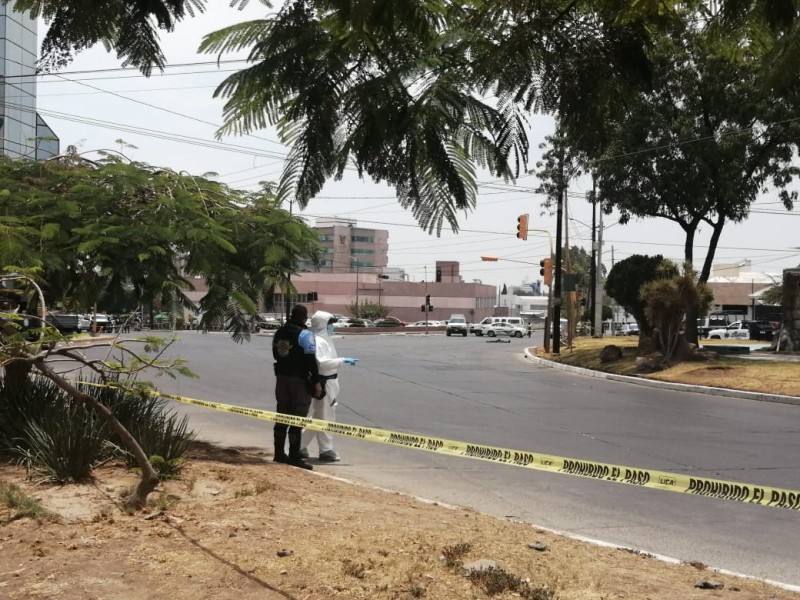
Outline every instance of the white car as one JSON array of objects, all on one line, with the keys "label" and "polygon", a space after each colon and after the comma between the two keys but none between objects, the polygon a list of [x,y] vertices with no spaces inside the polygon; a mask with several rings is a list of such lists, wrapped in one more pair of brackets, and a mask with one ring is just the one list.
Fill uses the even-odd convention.
[{"label": "white car", "polygon": [[499,322],[484,326],[483,329],[483,334],[489,337],[495,337],[499,335],[506,335],[510,337],[514,337],[521,338],[527,335],[527,329],[521,326],[509,323]]},{"label": "white car", "polygon": [[442,322],[433,320],[427,321],[419,321],[406,325],[407,328],[414,328],[435,327],[439,327],[443,326]]}]

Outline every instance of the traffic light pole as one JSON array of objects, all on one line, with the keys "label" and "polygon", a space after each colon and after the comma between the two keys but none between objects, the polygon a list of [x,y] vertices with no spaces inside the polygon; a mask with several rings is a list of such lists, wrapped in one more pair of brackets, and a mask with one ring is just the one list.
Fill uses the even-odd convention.
[{"label": "traffic light pole", "polygon": [[[548,300],[547,313],[545,318],[544,345],[545,352],[549,353],[551,348],[550,331],[552,322],[553,306],[553,287],[552,282],[548,287]],[[548,236],[550,251],[550,261],[554,260],[554,252],[553,238],[551,232],[546,229],[531,228],[526,231],[526,240],[527,238],[527,233],[532,231],[537,232],[544,233]],[[481,261],[491,262],[495,262],[499,260],[524,264],[537,264],[531,262],[512,259],[501,258],[494,256],[481,256]]]}]

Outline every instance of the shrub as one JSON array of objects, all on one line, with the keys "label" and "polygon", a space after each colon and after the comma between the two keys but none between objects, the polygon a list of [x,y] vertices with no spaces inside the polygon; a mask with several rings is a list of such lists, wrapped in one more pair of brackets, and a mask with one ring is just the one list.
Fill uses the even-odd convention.
[{"label": "shrub", "polygon": [[[174,477],[180,470],[180,464],[196,434],[189,429],[187,416],[180,417],[170,410],[166,399],[145,391],[130,391],[128,382],[120,382],[120,387],[103,387],[87,386],[86,392],[94,393],[95,397],[109,408],[120,422],[133,436],[138,442],[147,456],[155,459],[150,462],[160,477]],[[119,447],[128,465],[133,467],[136,463],[134,457],[124,450],[122,442],[115,433],[111,432],[110,440]]]},{"label": "shrub", "polygon": [[23,430],[24,445],[17,448],[21,463],[47,480],[61,483],[69,481],[80,481],[88,479],[95,464],[110,455],[105,423],[101,422],[93,410],[65,395],[61,402],[55,403],[46,413],[28,421]]},{"label": "shrub", "polygon": [[29,447],[24,432],[27,425],[30,421],[41,421],[57,405],[63,402],[64,392],[49,380],[36,377],[29,377],[23,385],[8,386],[0,387],[0,451],[15,451],[16,449]]},{"label": "shrub", "polygon": [[[62,482],[86,479],[96,463],[117,453],[124,457],[128,465],[135,466],[135,460],[125,449],[120,439],[94,410],[75,400],[51,381],[38,377],[31,377],[24,386],[0,389],[0,449],[16,454],[26,467],[41,474],[45,479]],[[137,440],[148,457],[154,457],[153,465],[160,477],[173,477],[179,472],[182,459],[196,435],[188,427],[188,417],[179,417],[169,410],[165,399],[143,391],[131,391],[115,387],[99,387],[89,382],[78,386],[83,391],[92,395],[109,408],[120,422]]]}]

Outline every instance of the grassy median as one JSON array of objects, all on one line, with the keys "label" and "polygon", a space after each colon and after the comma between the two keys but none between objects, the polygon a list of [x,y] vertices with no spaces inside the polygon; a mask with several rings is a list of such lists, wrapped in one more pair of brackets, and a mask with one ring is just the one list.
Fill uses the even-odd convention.
[{"label": "grassy median", "polygon": [[[599,339],[578,337],[571,348],[563,348],[559,356],[546,355],[543,351],[537,353],[540,357],[575,366],[611,373],[642,377],[656,380],[800,397],[800,362],[780,360],[780,354],[753,352],[753,356],[771,356],[777,360],[761,360],[722,356],[712,361],[679,363],[660,372],[645,375],[637,372],[636,362],[638,338],[603,338]],[[610,344],[620,347],[623,352],[623,359],[609,363],[601,363],[599,357],[601,349]],[[700,345],[711,350],[716,345],[747,345],[752,342],[705,340]]]}]

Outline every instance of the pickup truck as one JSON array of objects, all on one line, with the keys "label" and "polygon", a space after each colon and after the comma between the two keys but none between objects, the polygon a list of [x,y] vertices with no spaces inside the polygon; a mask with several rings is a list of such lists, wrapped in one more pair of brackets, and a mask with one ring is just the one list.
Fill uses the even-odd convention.
[{"label": "pickup truck", "polygon": [[771,340],[774,332],[774,324],[769,321],[751,321],[741,320],[733,323],[724,328],[712,329],[708,334],[708,339],[740,339]]},{"label": "pickup truck", "polygon": [[708,316],[697,319],[697,331],[700,338],[709,337],[710,331],[715,330],[723,330],[742,319],[743,315],[723,311],[711,312]]},{"label": "pickup truck", "polygon": [[750,339],[750,321],[737,321],[723,328],[713,329],[708,332],[708,339]]},{"label": "pickup truck", "polygon": [[46,319],[47,323],[56,328],[61,334],[80,333],[88,331],[89,327],[89,321],[81,315],[76,314],[54,313],[49,313]]}]

